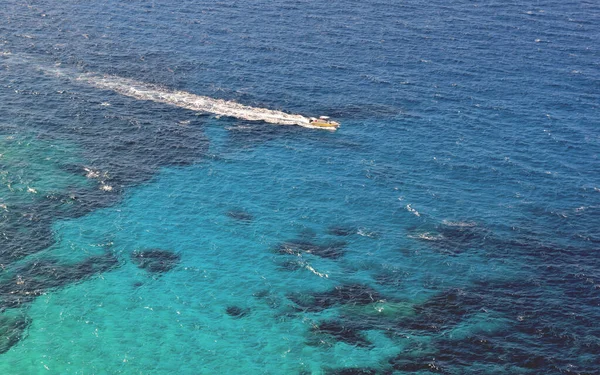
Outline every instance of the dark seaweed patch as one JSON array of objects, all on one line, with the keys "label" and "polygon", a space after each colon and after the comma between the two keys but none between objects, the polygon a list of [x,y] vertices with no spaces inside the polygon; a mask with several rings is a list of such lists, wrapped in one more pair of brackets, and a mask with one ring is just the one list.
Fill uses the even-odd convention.
[{"label": "dark seaweed patch", "polygon": [[26,264],[12,271],[13,275],[4,282],[0,284],[0,307],[5,308],[15,308],[32,301],[36,297],[44,293],[49,289],[64,286],[68,284],[80,281],[94,274],[104,272],[110,270],[118,265],[118,260],[110,254],[104,254],[90,257],[81,262],[73,264],[62,264],[55,260],[35,261]]},{"label": "dark seaweed patch", "polygon": [[253,220],[253,215],[245,211],[241,210],[229,210],[231,211],[227,211],[226,215],[231,218],[240,221],[245,222],[249,222]]},{"label": "dark seaweed patch", "polygon": [[412,237],[416,239],[421,240],[427,243],[432,247],[451,254],[458,254],[466,250],[475,248],[479,249],[490,243],[489,239],[490,231],[472,223],[459,223],[451,224],[443,223],[432,227],[425,227],[411,228]]},{"label": "dark seaweed patch", "polygon": [[[26,114],[27,130],[40,135],[45,139],[76,145],[80,152],[56,162],[56,167],[74,175],[88,177],[87,181],[55,191],[36,195],[27,200],[3,201],[10,209],[1,210],[0,227],[0,262],[2,269],[0,284],[0,338],[0,353],[5,351],[17,341],[28,323],[28,319],[6,321],[5,315],[50,289],[64,286],[84,279],[95,273],[107,271],[119,264],[112,255],[92,257],[80,263],[66,264],[55,260],[27,262],[23,267],[17,263],[55,244],[51,227],[57,220],[82,216],[100,208],[112,205],[119,201],[125,188],[149,180],[163,166],[192,164],[206,155],[208,143],[201,126],[183,126],[172,121],[172,116],[189,112],[150,103],[141,109],[133,100],[110,94],[114,106],[102,111],[90,111],[89,106],[95,99],[83,91],[75,95],[54,95],[47,109],[56,115],[53,121],[40,112],[31,111]],[[168,260],[162,264],[154,263],[146,265],[147,269],[164,271],[174,263]],[[17,132],[10,126],[0,125],[1,133],[19,135],[22,129]],[[31,106],[40,105],[31,96],[24,96]],[[88,175],[86,168],[102,173],[99,177]],[[13,111],[7,116],[22,119],[22,114]],[[102,181],[113,190],[101,190]]]},{"label": "dark seaweed patch", "polygon": [[375,281],[378,285],[383,285],[392,286],[396,288],[401,287],[404,283],[405,279],[409,277],[410,273],[406,271],[402,272],[398,270],[384,270],[373,277]]},{"label": "dark seaweed patch", "polygon": [[[187,113],[177,109],[163,110],[165,106],[149,103],[157,111],[149,111],[129,105],[130,100],[114,95],[112,99],[120,104],[105,111],[88,111],[90,98],[79,92],[82,96],[60,95],[53,98],[61,113],[56,123],[48,123],[48,119],[41,117],[34,120],[35,114],[30,112],[30,130],[44,135],[48,135],[48,127],[52,128],[53,139],[80,145],[81,153],[63,162],[58,161],[56,166],[69,173],[89,177],[89,184],[68,187],[63,191],[37,197],[32,203],[5,202],[11,207],[0,223],[0,231],[3,235],[3,245],[0,251],[0,263],[6,265],[42,250],[53,244],[51,225],[57,219],[79,217],[99,208],[106,207],[118,202],[125,187],[139,184],[151,178],[160,167],[170,165],[190,165],[206,155],[208,143],[201,126],[182,126],[169,120],[175,112]],[[113,191],[100,190],[100,180],[111,186]],[[101,176],[95,177],[87,176],[90,169],[99,172]],[[12,133],[11,128],[0,126],[1,131]],[[127,108],[121,116],[115,108]],[[73,162],[75,158],[85,160],[85,164]]]},{"label": "dark seaweed patch", "polygon": [[230,316],[234,317],[235,318],[240,318],[245,316],[249,314],[250,313],[250,309],[237,306],[228,306],[226,309],[226,313]]},{"label": "dark seaweed patch", "polygon": [[327,375],[375,375],[379,373],[377,370],[370,368],[344,368],[342,369],[329,369],[325,372],[326,374]]},{"label": "dark seaweed patch", "polygon": [[433,296],[430,299],[414,308],[417,314],[414,318],[405,320],[401,324],[410,329],[430,331],[438,331],[455,325],[461,321],[469,314],[479,311],[483,306],[482,297],[471,292],[467,292],[457,289],[452,289]]},{"label": "dark seaweed patch", "polygon": [[298,259],[286,259],[286,260],[279,262],[278,260],[277,264],[280,269],[291,272],[296,271],[305,267],[305,263],[302,261]]},{"label": "dark seaweed patch", "polygon": [[23,315],[7,314],[5,313],[0,316],[0,354],[5,353],[21,339],[30,323],[30,319]]},{"label": "dark seaweed patch", "polygon": [[276,250],[279,254],[298,255],[307,254],[311,254],[319,257],[331,259],[337,259],[343,256],[345,252],[344,247],[346,246],[346,242],[338,242],[322,244],[318,244],[310,241],[300,240],[293,240],[291,241],[285,242],[279,245]]},{"label": "dark seaweed patch", "polygon": [[158,249],[149,249],[151,250],[137,251],[132,253],[131,257],[133,261],[139,268],[144,269],[152,273],[164,273],[170,270],[176,266],[180,260],[180,255],[177,254],[170,251]]},{"label": "dark seaweed patch", "polygon": [[338,226],[333,226],[328,228],[327,233],[331,235],[338,236],[349,236],[357,233],[357,228]]},{"label": "dark seaweed patch", "polygon": [[439,363],[434,360],[436,359],[428,358],[423,358],[419,357],[415,358],[410,358],[402,357],[400,358],[393,358],[390,362],[394,370],[402,372],[418,372],[441,373],[445,373],[445,372]]},{"label": "dark seaweed patch", "polygon": [[54,243],[52,232],[48,224],[47,220],[35,220],[39,216],[27,210],[20,210],[13,214],[5,221],[0,224],[0,229],[3,235],[2,242],[2,247],[0,250],[0,263],[5,264],[21,259],[29,255],[34,254],[50,246]]},{"label": "dark seaweed patch", "polygon": [[363,337],[358,328],[341,321],[326,321],[314,326],[312,330],[314,334],[325,335],[332,338],[337,341],[344,342],[348,344],[363,347],[371,346],[370,342]]},{"label": "dark seaweed patch", "polygon": [[[442,372],[459,373],[464,372],[475,363],[493,364],[505,372],[512,372],[516,366],[529,373],[569,373],[576,374],[593,373],[593,369],[599,365],[590,358],[596,358],[600,348],[597,325],[587,314],[572,313],[567,320],[565,316],[565,306],[553,302],[552,289],[545,289],[533,282],[480,282],[478,286],[465,290],[453,289],[435,295],[420,305],[415,306],[415,316],[399,321],[393,330],[398,334],[407,329],[417,332],[444,332],[467,319],[474,313],[493,311],[514,320],[503,330],[489,332],[484,335],[473,335],[461,340],[453,340],[442,335],[433,341],[431,348],[435,348],[436,363]],[[425,367],[431,359],[425,357],[415,363],[415,358],[402,352],[390,362],[397,371],[407,372],[429,370]],[[568,353],[572,352],[581,353],[576,365]],[[582,302],[573,297],[573,303],[582,308]]]},{"label": "dark seaweed patch", "polygon": [[337,305],[366,305],[383,300],[383,297],[376,291],[370,287],[358,284],[338,286],[329,291],[310,294],[293,294],[288,296],[296,305],[298,309],[305,311],[321,311]]}]

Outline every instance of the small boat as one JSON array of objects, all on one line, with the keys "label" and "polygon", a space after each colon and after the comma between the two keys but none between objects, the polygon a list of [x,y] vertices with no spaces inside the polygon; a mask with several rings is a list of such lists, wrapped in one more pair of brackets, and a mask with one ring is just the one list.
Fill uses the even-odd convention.
[{"label": "small boat", "polygon": [[308,123],[312,126],[319,127],[323,128],[336,129],[341,125],[337,122],[332,120],[327,116],[321,116],[318,118],[311,117],[309,120],[311,121]]}]

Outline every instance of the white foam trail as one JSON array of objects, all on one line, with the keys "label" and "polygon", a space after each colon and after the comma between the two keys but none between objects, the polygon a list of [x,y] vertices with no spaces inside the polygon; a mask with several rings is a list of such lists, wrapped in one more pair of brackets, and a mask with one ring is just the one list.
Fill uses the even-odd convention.
[{"label": "white foam trail", "polygon": [[39,69],[49,74],[69,79],[76,82],[80,82],[101,89],[110,90],[123,95],[141,100],[146,100],[168,104],[195,111],[215,114],[219,116],[225,116],[254,121],[262,121],[273,124],[284,125],[297,125],[309,128],[321,128],[310,125],[309,118],[296,114],[290,114],[280,111],[248,106],[232,101],[202,96],[179,90],[172,90],[156,85],[113,75],[90,73],[73,73],[66,69],[58,67],[50,68],[38,66]]},{"label": "white foam trail", "polygon": [[[335,130],[335,127],[322,127],[311,125],[309,118],[298,114],[291,114],[275,110],[248,106],[235,102],[198,95],[183,91],[173,90],[156,85],[114,75],[91,73],[82,73],[72,69],[61,67],[59,63],[52,67],[44,64],[36,64],[37,58],[21,54],[14,55],[8,51],[0,51],[1,62],[5,61],[15,64],[32,64],[38,69],[47,74],[92,86],[101,89],[110,90],[120,94],[142,100],[147,100],[172,105],[190,110],[254,121],[261,121],[273,124],[284,125],[299,125],[307,128]],[[101,103],[106,107],[110,103]]]},{"label": "white foam trail", "polygon": [[212,113],[217,115],[233,117],[253,121],[262,121],[273,124],[310,126],[309,119],[301,115],[296,115],[274,110],[243,105],[236,102],[196,95],[188,92],[170,90],[154,85],[126,78],[110,75],[101,75],[93,73],[85,73],[80,75],[75,79],[97,88],[110,90],[120,94],[142,100],[148,100],[172,105],[196,111]]}]

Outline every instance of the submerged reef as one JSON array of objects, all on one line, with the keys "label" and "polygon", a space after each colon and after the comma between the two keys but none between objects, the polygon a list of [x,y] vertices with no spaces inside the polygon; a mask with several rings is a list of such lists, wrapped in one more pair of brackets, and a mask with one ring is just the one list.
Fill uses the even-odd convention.
[{"label": "submerged reef", "polygon": [[353,227],[339,226],[332,226],[327,229],[327,233],[331,235],[342,237],[353,235],[358,233],[358,229]]},{"label": "submerged reef", "polygon": [[[2,238],[0,249],[0,262],[3,271],[0,278],[0,353],[5,351],[20,339],[29,321],[24,312],[18,317],[6,315],[16,311],[20,311],[37,297],[51,290],[84,280],[94,274],[109,271],[120,264],[112,254],[95,255],[77,263],[61,259],[42,259],[38,254],[55,244],[52,227],[56,221],[78,217],[119,202],[126,188],[150,180],[162,166],[192,164],[206,155],[208,143],[201,126],[185,126],[171,119],[177,110],[168,112],[148,110],[116,95],[112,96],[114,107],[105,106],[99,111],[90,111],[90,103],[95,103],[94,93],[81,92],[64,95],[60,92],[53,94],[44,111],[22,111],[7,107],[6,118],[22,121],[19,125],[0,123],[0,194],[0,231]],[[163,272],[173,267],[173,258],[156,262],[144,263],[146,270]],[[39,108],[39,99],[32,95],[21,95],[23,107]],[[56,113],[58,117],[47,118],[49,112]],[[190,116],[181,110],[179,115]]]},{"label": "submerged reef", "polygon": [[5,313],[0,314],[0,354],[7,352],[11,347],[18,343],[23,336],[30,323],[30,320],[23,312],[9,314]]},{"label": "submerged reef", "polygon": [[439,331],[457,324],[468,315],[477,311],[484,307],[482,297],[476,294],[455,289],[451,289],[435,295],[424,302],[413,307],[415,314],[412,319],[407,319],[400,323],[409,329],[415,330],[434,331]]},{"label": "submerged reef", "polygon": [[47,260],[37,260],[27,263],[22,266],[15,267],[8,269],[9,277],[0,282],[0,308],[4,309],[21,307],[25,304],[30,302],[36,297],[44,293],[50,289],[64,286],[73,283],[81,281],[95,274],[105,272],[120,265],[118,261],[110,252],[105,254],[94,256],[88,258],[81,262],[73,264],[65,264],[53,259]]},{"label": "submerged reef", "polygon": [[490,231],[473,222],[455,222],[445,221],[437,225],[429,225],[422,227],[414,227],[409,230],[410,234],[409,237],[428,243],[431,247],[445,253],[454,254],[459,254],[471,248],[481,249],[487,243],[490,235]]},{"label": "submerged reef", "polygon": [[139,268],[147,270],[151,273],[160,274],[169,271],[179,263],[180,259],[180,255],[167,250],[157,249],[148,249],[150,250],[134,251],[131,255],[131,259]]},{"label": "submerged reef", "polygon": [[[83,262],[68,266],[56,260],[27,262],[24,267],[18,263],[46,249],[55,243],[52,225],[57,220],[79,217],[96,210],[119,202],[125,187],[138,184],[151,178],[160,167],[168,165],[189,165],[204,156],[208,143],[200,126],[184,126],[136,108],[129,111],[127,116],[122,116],[112,110],[88,112],[89,98],[57,95],[54,102],[66,121],[52,125],[52,137],[47,132],[47,124],[43,118],[36,119],[34,114],[29,115],[29,134],[22,134],[15,128],[0,124],[0,145],[3,149],[0,183],[4,195],[0,201],[0,231],[4,240],[0,249],[0,261],[7,274],[0,282],[0,308],[17,307],[29,302],[46,290],[82,280],[89,274],[108,271],[119,263],[112,255],[93,256]],[[151,272],[163,272],[173,267],[176,262],[172,257],[138,262]],[[70,119],[75,119],[82,125],[74,128]]]},{"label": "submerged reef", "polygon": [[378,302],[384,299],[377,291],[367,286],[359,284],[353,284],[349,285],[340,285],[328,291],[309,294],[296,293],[287,296],[295,304],[297,309],[303,311],[315,312],[322,311],[338,305],[362,306]]},{"label": "submerged reef", "polygon": [[253,220],[254,219],[253,215],[243,210],[229,210],[231,211],[227,211],[226,215],[231,218],[242,222],[249,222]]},{"label": "submerged reef", "polygon": [[[586,279],[573,273],[572,277],[559,277],[560,283],[549,289],[533,280],[493,281],[481,281],[464,288],[450,288],[433,293],[419,303],[395,302],[368,286],[357,284],[342,285],[324,292],[288,294],[296,311],[317,313],[333,308],[339,309],[338,317],[315,323],[310,327],[309,345],[333,345],[337,342],[365,348],[372,345],[364,333],[375,330],[394,340],[400,339],[407,343],[402,351],[377,367],[366,369],[367,373],[386,374],[399,373],[426,373],[463,374],[471,369],[492,365],[498,369],[497,373],[523,373],[527,374],[548,373],[593,374],[600,365],[600,360],[596,354],[600,351],[600,331],[587,311],[570,311],[570,307],[553,303],[550,294],[562,289],[575,291],[564,298],[573,299],[573,306],[582,306],[574,301],[579,297],[592,308],[597,301],[597,293],[581,280]],[[570,352],[584,353],[583,357],[574,365]],[[352,373],[353,369],[335,369]],[[568,313],[572,320],[564,318]]]},{"label": "submerged reef", "polygon": [[5,268],[6,275],[0,282],[0,354],[6,352],[22,338],[30,322],[30,320],[21,308],[25,307],[37,297],[51,290],[84,280],[94,275],[111,270],[119,265],[118,260],[110,253],[92,256],[80,262],[72,264],[62,263],[55,259],[43,260],[36,260],[20,265]]},{"label": "submerged reef", "polygon": [[226,313],[230,316],[236,318],[240,318],[245,316],[249,314],[250,313],[250,309],[237,306],[228,306],[226,309]]},{"label": "submerged reef", "polygon": [[342,257],[345,253],[345,249],[346,243],[344,242],[323,243],[321,244],[306,240],[291,240],[281,244],[276,247],[276,252],[280,254],[296,255],[311,254],[322,258],[335,259]]},{"label": "submerged reef", "polygon": [[370,368],[345,368],[341,369],[327,369],[325,373],[327,375],[376,375],[380,373],[376,369]]},{"label": "submerged reef", "polygon": [[332,344],[326,342],[328,337],[336,341],[345,343],[350,345],[362,347],[367,347],[371,345],[369,341],[363,337],[360,331],[360,327],[355,327],[347,322],[339,320],[322,321],[314,326],[313,325],[312,332],[318,335],[320,343],[331,345]]}]

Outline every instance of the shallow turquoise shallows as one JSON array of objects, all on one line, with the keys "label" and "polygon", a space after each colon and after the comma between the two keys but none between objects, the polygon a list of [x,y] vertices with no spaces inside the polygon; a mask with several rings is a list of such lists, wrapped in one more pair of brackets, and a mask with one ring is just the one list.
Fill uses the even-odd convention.
[{"label": "shallow turquoise shallows", "polygon": [[[600,255],[600,66],[599,6],[592,2],[501,2],[259,1],[107,1],[95,3],[41,1],[29,5],[7,0],[0,12],[0,374],[340,374],[595,374],[600,372]],[[224,116],[213,106],[208,113],[197,111],[200,96],[233,101],[259,110],[272,109],[305,118],[326,115],[342,124],[337,131],[282,125]]]}]

